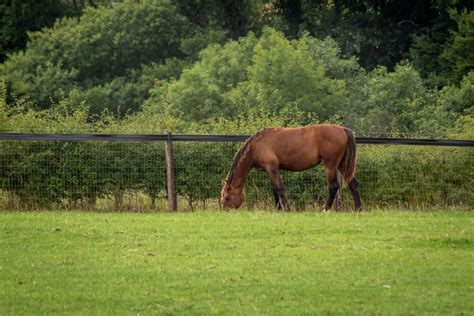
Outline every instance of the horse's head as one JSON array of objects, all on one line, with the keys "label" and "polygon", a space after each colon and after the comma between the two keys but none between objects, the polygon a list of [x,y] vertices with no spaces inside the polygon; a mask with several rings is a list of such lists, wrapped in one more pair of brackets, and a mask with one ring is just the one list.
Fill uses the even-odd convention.
[{"label": "horse's head", "polygon": [[240,207],[243,201],[242,194],[242,190],[234,187],[227,181],[225,179],[223,182],[223,187],[221,193],[221,205],[223,209],[236,209]]}]

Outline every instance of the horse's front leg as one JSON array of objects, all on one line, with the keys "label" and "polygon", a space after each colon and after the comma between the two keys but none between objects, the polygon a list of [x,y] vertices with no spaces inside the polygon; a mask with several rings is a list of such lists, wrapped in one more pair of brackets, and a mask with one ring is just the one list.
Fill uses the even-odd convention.
[{"label": "horse's front leg", "polygon": [[281,210],[282,209],[288,211],[290,210],[290,208],[284,189],[283,183],[280,175],[279,168],[275,167],[267,167],[269,168],[265,168],[270,179],[272,184],[275,201],[277,209]]}]

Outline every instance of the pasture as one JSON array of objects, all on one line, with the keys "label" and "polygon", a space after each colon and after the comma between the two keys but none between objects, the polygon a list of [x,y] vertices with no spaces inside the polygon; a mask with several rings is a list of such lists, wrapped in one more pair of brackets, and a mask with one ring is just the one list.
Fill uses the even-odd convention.
[{"label": "pasture", "polygon": [[356,213],[327,213],[311,212],[291,213],[258,211],[170,213],[139,214],[129,213],[51,212],[0,212],[0,314],[165,314],[414,314],[468,315],[474,313],[474,212],[448,210],[434,212],[380,211]]}]

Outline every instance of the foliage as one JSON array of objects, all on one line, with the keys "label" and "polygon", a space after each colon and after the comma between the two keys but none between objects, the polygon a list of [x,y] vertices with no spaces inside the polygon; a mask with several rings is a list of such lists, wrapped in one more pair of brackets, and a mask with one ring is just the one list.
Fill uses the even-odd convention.
[{"label": "foliage", "polygon": [[413,43],[410,48],[410,60],[423,77],[427,79],[427,83],[434,86],[443,86],[447,84],[456,84],[466,75],[472,70],[474,61],[472,54],[473,36],[472,31],[474,20],[472,10],[457,10],[453,8],[446,10],[440,17],[449,13],[450,19],[442,19],[420,34],[414,36]]},{"label": "foliage", "polygon": [[323,54],[318,54],[318,49],[322,52],[324,44],[308,37],[304,37],[297,41],[291,42],[286,39],[280,34],[268,29],[264,31],[253,52],[253,64],[249,70],[249,81],[246,88],[244,85],[244,94],[248,95],[250,107],[256,108],[263,107],[275,112],[279,111],[288,104],[293,103],[300,109],[307,112],[316,114],[323,119],[327,119],[337,111],[345,106],[347,93],[344,81],[331,78],[326,72],[326,68],[335,64],[325,65],[323,57],[333,58],[337,56],[337,51],[327,51]]},{"label": "foliage", "polygon": [[[380,65],[392,69],[409,51],[417,41],[413,42],[412,38],[424,38],[426,43],[445,45],[449,38],[449,32],[457,28],[448,12],[474,9],[470,0],[443,1],[436,0],[398,1],[379,1],[371,0],[320,2],[305,0],[266,0],[252,1],[180,0],[173,2],[178,14],[186,18],[191,24],[199,29],[195,34],[208,33],[202,30],[223,30],[230,38],[235,39],[247,35],[251,30],[259,35],[265,25],[276,28],[292,39],[297,38],[305,32],[320,38],[331,36],[338,42],[345,56],[357,56],[364,68],[371,70]],[[54,0],[40,4],[15,1],[9,1],[0,8],[3,9],[4,41],[8,42],[20,37],[22,42],[14,49],[23,48],[26,43],[26,30],[35,31],[44,26],[51,26],[55,18],[62,16],[80,15],[87,4],[93,7],[103,5],[114,10],[122,4],[132,1],[114,1],[106,0],[82,1]],[[439,55],[440,51],[435,46],[427,50],[421,50],[415,55],[426,61],[425,53]],[[425,75],[420,69],[424,67],[422,63],[417,63],[420,71]],[[153,4],[162,5],[158,0]],[[435,71],[440,70],[437,64]]]},{"label": "foliage", "polygon": [[234,109],[227,95],[241,82],[247,78],[246,70],[251,62],[252,52],[257,40],[252,34],[245,38],[227,43],[223,46],[213,45],[201,52],[201,59],[190,68],[185,69],[179,80],[159,81],[155,88],[151,90],[151,98],[146,102],[152,111],[160,111],[164,108],[170,108],[176,114],[180,114],[187,120],[196,120],[222,115],[223,110],[229,115]]},{"label": "foliage", "polygon": [[191,67],[185,70],[179,80],[160,81],[152,91],[152,97],[146,103],[159,112],[161,107],[170,107],[177,115],[181,115],[186,120],[202,121],[207,118],[223,116],[232,117],[242,110],[251,112],[263,108],[271,112],[278,112],[290,104],[294,104],[298,109],[315,114],[324,119],[328,119],[347,104],[347,95],[345,79],[358,73],[358,66],[354,59],[340,59],[337,45],[330,39],[322,40],[306,37],[293,41],[286,40],[282,34],[271,29],[265,29],[261,37],[257,39],[253,34],[235,41],[229,42],[223,46],[215,45],[204,50],[201,54],[200,60]]},{"label": "foliage", "polygon": [[[384,66],[391,70],[404,58],[412,43],[412,35],[417,35],[426,30],[431,30],[441,25],[447,30],[453,26],[448,15],[447,10],[451,8],[466,8],[472,6],[468,1],[405,1],[347,1],[321,2],[305,0],[298,1],[276,1],[287,5],[282,7],[285,17],[290,13],[291,20],[299,24],[292,28],[301,31],[305,30],[318,37],[331,36],[338,42],[346,56],[356,55],[362,66],[368,70],[372,70],[378,66]],[[443,40],[447,38],[448,33],[445,33]]]},{"label": "foliage", "polygon": [[444,87],[440,92],[437,99],[438,104],[451,111],[459,114],[468,113],[474,111],[474,71],[472,71],[463,78],[458,87],[457,85],[448,85]]},{"label": "foliage", "polygon": [[58,18],[66,16],[80,16],[85,5],[84,1],[47,0],[39,2],[35,1],[27,1],[10,0],[4,1],[0,5],[0,62],[4,61],[7,55],[25,47],[28,39],[27,32],[38,31],[46,27],[51,27]]},{"label": "foliage", "polygon": [[242,111],[237,113],[235,117],[230,118],[222,117],[207,120],[204,125],[197,123],[189,125],[187,130],[192,133],[225,135],[228,134],[233,135],[240,134],[249,135],[254,133],[258,130],[268,127],[297,127],[303,124],[316,124],[320,122],[317,117],[299,109],[294,104],[290,104],[282,109],[279,113],[273,112],[267,109],[262,108],[252,112],[248,112]]},{"label": "foliage", "polygon": [[[82,12],[85,2],[60,2],[66,6],[72,6],[81,12],[81,18],[62,18],[51,27],[30,34],[30,41],[24,51],[12,54],[0,67],[0,72],[6,83],[7,107],[14,107],[17,101],[36,110],[48,109],[60,100],[67,99],[71,110],[86,107],[90,120],[100,120],[100,116],[111,114],[129,121],[127,116],[143,111],[145,117],[165,114],[166,121],[181,121],[171,126],[184,130],[192,123],[220,117],[231,118],[243,112],[257,112],[263,109],[277,113],[290,106],[326,121],[337,121],[363,132],[373,132],[379,135],[413,133],[427,137],[442,137],[469,105],[469,60],[472,12],[470,4],[462,0],[448,3],[439,1],[399,3],[372,1],[337,1],[333,3],[317,3],[309,1],[243,1],[239,2],[143,0],[145,1],[92,2]],[[410,64],[400,59],[410,56]]]},{"label": "foliage", "polygon": [[[153,62],[161,64],[168,58],[183,58],[187,53],[193,55],[201,48],[207,45],[207,41],[220,41],[224,36],[216,30],[209,31],[209,36],[205,37],[183,16],[178,13],[176,8],[167,1],[145,1],[137,3],[127,2],[117,4],[111,7],[87,8],[80,19],[64,19],[57,22],[54,27],[40,32],[32,33],[26,50],[11,56],[4,64],[2,72],[6,79],[12,97],[27,97],[42,108],[51,107],[51,99],[58,100],[62,91],[67,94],[72,91],[72,99],[89,102],[95,114],[99,114],[105,108],[115,112],[137,111],[145,98],[150,84],[140,82],[140,75],[136,73],[142,66]],[[99,106],[104,100],[105,106]]]},{"label": "foliage", "polygon": [[[0,132],[81,133],[134,133],[251,134],[261,128],[271,126],[297,126],[321,122],[332,122],[350,127],[360,136],[414,136],[428,138],[450,137],[472,139],[474,93],[472,63],[472,1],[442,1],[382,2],[373,0],[316,2],[304,0],[246,1],[172,1],[167,0],[105,1],[46,1],[41,9],[33,2],[10,1],[0,6],[2,24],[0,57],[6,46],[15,51],[0,66]],[[123,208],[128,194],[146,196],[154,206],[166,193],[163,168],[156,168],[164,159],[161,144],[107,143],[2,142],[0,178],[1,193],[28,206],[74,205],[84,203],[95,207],[103,199],[113,199],[116,208]],[[362,170],[377,166],[380,189],[372,188],[364,193],[369,201],[393,203],[397,200],[418,203],[414,187],[432,187],[432,182],[423,183],[424,173],[429,172],[446,182],[439,190],[452,193],[422,198],[434,204],[470,204],[469,181],[461,176],[454,186],[449,179],[456,178],[454,166],[471,167],[468,152],[463,151],[446,163],[443,156],[434,151],[403,149],[409,158],[404,159],[391,152],[368,151],[361,161]],[[180,144],[176,146],[179,191],[191,208],[216,200],[220,186],[239,144]],[[324,177],[309,173],[285,174],[290,198],[300,208],[325,199]],[[271,197],[265,177],[255,172],[249,180],[247,199],[250,205]],[[34,15],[28,23],[22,19],[54,5],[59,4],[52,16],[81,16],[56,20],[52,27],[37,29],[53,22]],[[403,174],[405,169],[417,177],[409,188],[391,178]],[[25,25],[31,32],[25,50],[18,51],[23,44],[11,44],[24,35],[25,28],[12,29],[12,25]],[[447,165],[446,178],[430,165]],[[205,177],[200,173],[203,168],[211,171]],[[434,157],[427,165],[425,153]]]},{"label": "foliage", "polygon": [[6,108],[7,110],[7,102],[6,98],[7,94],[5,80],[2,78],[0,78],[0,132],[3,132],[5,127],[7,123],[8,118]]},{"label": "foliage", "polygon": [[418,73],[411,65],[404,63],[397,66],[393,72],[389,72],[386,68],[380,67],[370,72],[366,78],[353,94],[357,96],[353,101],[352,109],[346,114],[347,120],[359,133],[371,136],[417,134],[424,137],[443,137],[446,132],[446,128],[452,124],[456,117],[442,102],[435,102],[439,97],[435,90],[430,89],[426,86]]},{"label": "foliage", "polygon": [[458,82],[466,75],[474,70],[474,53],[472,47],[474,47],[474,11],[466,11],[457,18],[458,31],[454,32],[452,38],[449,42],[440,56],[441,64],[445,67],[446,71],[445,75],[448,82]]},{"label": "foliage", "polygon": [[235,39],[245,35],[250,31],[254,31],[259,28],[258,18],[260,7],[267,1],[263,0],[242,0],[238,1],[228,0],[175,0],[174,2],[178,8],[180,13],[187,17],[191,21],[197,25],[204,27],[222,28],[228,30],[230,38]]},{"label": "foliage", "polygon": [[455,125],[449,132],[448,136],[454,138],[470,140],[474,140],[474,113],[471,112],[470,114],[463,116],[459,117],[455,124]]}]

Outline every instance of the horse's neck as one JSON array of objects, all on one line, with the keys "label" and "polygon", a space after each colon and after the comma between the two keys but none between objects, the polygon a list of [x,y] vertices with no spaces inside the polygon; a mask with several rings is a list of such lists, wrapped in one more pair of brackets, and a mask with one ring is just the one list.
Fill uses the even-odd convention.
[{"label": "horse's neck", "polygon": [[246,156],[242,158],[240,162],[236,165],[232,172],[233,172],[232,181],[231,185],[236,188],[242,190],[249,173],[252,167],[252,160],[250,156],[251,155],[246,155]]}]

